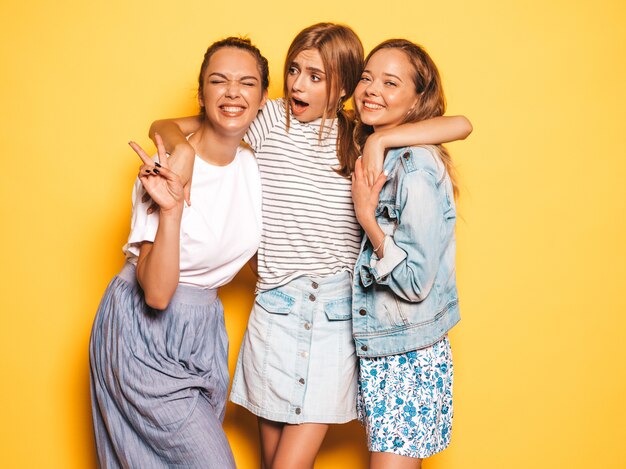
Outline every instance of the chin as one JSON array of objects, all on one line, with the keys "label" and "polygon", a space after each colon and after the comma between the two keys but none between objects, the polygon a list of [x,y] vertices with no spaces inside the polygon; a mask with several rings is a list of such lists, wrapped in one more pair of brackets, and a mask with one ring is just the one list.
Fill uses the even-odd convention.
[{"label": "chin", "polygon": [[228,135],[234,136],[239,134],[243,136],[243,135],[249,126],[249,124],[244,125],[240,122],[236,123],[223,123],[218,126],[223,134]]},{"label": "chin", "polygon": [[361,122],[366,125],[371,126],[379,125],[379,123],[374,119],[365,119],[361,118]]}]

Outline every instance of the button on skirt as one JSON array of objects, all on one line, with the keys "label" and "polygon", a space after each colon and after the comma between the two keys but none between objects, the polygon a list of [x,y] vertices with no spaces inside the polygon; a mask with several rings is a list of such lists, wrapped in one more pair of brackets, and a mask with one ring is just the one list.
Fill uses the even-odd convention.
[{"label": "button on skirt", "polygon": [[352,333],[351,308],[351,278],[347,271],[328,277],[300,277],[283,286],[258,294],[249,321],[239,354],[230,399],[258,416],[274,421],[293,424],[304,423],[344,423],[356,418],[357,369],[358,364]]}]

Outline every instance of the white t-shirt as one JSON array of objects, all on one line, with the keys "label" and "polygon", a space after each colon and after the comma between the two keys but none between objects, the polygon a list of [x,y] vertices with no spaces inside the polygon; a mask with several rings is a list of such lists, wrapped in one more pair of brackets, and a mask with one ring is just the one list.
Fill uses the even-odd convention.
[{"label": "white t-shirt", "polygon": [[321,119],[308,123],[302,123],[291,116],[289,132],[286,128],[286,112],[283,98],[266,102],[244,138],[256,152],[263,186],[263,234],[258,253],[258,276],[257,291],[264,291],[277,287],[303,275],[324,277],[343,271],[352,271],[359,253],[362,236],[362,231],[354,213],[351,195],[351,181],[332,170],[339,166],[336,152],[337,134],[337,119],[327,119],[321,142],[319,138]]},{"label": "white t-shirt", "polygon": [[[251,151],[240,146],[233,161],[228,166],[216,166],[208,163],[196,156],[194,165],[191,192],[191,206],[185,206],[182,217],[180,239],[180,283],[213,289],[228,283],[257,250],[260,241],[262,221],[261,214],[261,187],[257,163]],[[159,217],[158,212],[148,215],[147,210],[150,204],[141,201],[144,191],[141,181],[136,180],[132,196],[133,206],[130,232],[127,243],[123,249],[128,261],[137,264],[141,241],[153,242],[157,232]]]}]

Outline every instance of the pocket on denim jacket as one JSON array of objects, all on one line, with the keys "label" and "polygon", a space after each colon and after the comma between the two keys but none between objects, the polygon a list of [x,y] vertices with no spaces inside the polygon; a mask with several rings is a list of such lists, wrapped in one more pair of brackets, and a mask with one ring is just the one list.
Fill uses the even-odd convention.
[{"label": "pocket on denim jacket", "polygon": [[295,302],[294,298],[277,290],[271,290],[258,294],[256,297],[256,303],[269,313],[287,315],[291,310]]},{"label": "pocket on denim jacket", "polygon": [[339,320],[348,320],[352,318],[352,298],[350,297],[334,300],[329,302],[324,305],[325,314],[330,321]]}]

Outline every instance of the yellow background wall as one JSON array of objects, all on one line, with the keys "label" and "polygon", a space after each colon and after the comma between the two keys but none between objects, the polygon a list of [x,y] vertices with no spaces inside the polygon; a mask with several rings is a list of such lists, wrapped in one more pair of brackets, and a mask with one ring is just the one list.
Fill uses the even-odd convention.
[{"label": "yellow background wall", "polygon": [[[626,468],[626,411],[625,283],[626,275],[626,139],[626,4],[620,0],[574,1],[355,1],[317,0],[306,2],[117,0],[89,2],[27,0],[0,4],[0,220],[0,361],[0,466],[8,468],[89,468],[95,466],[89,405],[87,344],[92,320],[104,287],[124,262],[121,253],[129,225],[131,187],[139,161],[125,143],[131,138],[152,149],[146,136],[149,123],[155,118],[195,112],[195,79],[203,52],[210,42],[230,34],[249,34],[271,61],[271,97],[279,96],[282,62],[289,42],[302,27],[324,20],[348,23],[359,33],[367,50],[388,37],[405,37],[426,45],[442,71],[451,112],[469,115],[476,129],[468,141],[450,145],[462,175],[461,219],[458,226],[458,274],[463,320],[451,335],[455,359],[455,421],[451,448],[424,464],[428,468]],[[332,429],[317,463],[319,468],[363,468],[368,457],[359,424]],[[253,277],[244,272],[222,294],[227,311],[232,370],[252,300]],[[240,468],[255,468],[258,460],[255,421],[246,412],[231,405],[225,425]]]}]

